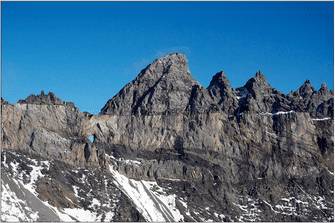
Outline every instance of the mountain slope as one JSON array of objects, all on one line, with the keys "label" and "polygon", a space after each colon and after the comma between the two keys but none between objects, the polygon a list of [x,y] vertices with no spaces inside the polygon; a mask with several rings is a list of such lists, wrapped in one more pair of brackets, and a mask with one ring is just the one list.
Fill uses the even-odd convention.
[{"label": "mountain slope", "polygon": [[[194,94],[198,94],[196,89],[204,90],[204,87],[199,84],[191,75],[187,65],[188,60],[186,58],[183,54],[178,53],[176,54],[169,54],[162,58],[157,59],[143,70],[141,72],[133,81],[128,84],[116,95],[106,103],[105,107],[101,110],[100,114],[119,115],[165,115],[180,114],[184,113],[190,103]],[[191,109],[192,111],[200,106],[197,106]],[[204,100],[204,104],[209,101]]]},{"label": "mountain slope", "polygon": [[[3,149],[1,163],[4,174],[8,179],[2,178],[3,194],[8,197],[5,207],[22,205],[22,219],[30,220],[43,219],[40,211],[34,212],[34,206],[23,204],[30,199],[19,194],[26,188],[35,196],[38,204],[44,203],[45,213],[54,213],[53,217],[60,220],[143,221],[322,221],[333,221],[334,162],[333,93],[323,84],[318,92],[307,81],[295,92],[286,95],[271,87],[262,73],[258,72],[245,85],[234,90],[223,72],[216,73],[207,89],[200,85],[190,74],[185,56],[179,53],[167,55],[154,61],[107,103],[98,116],[80,112],[72,103],[64,102],[51,93],[31,96],[13,105],[2,99],[1,113],[2,117],[1,145]],[[7,221],[13,215],[3,208]],[[90,135],[94,136],[94,142],[87,140]]]}]

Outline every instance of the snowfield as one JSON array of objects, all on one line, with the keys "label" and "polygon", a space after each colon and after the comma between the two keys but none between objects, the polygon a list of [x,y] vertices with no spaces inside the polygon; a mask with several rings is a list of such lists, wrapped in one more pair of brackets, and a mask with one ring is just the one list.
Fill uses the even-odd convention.
[{"label": "snowfield", "polygon": [[[30,174],[25,174],[24,170],[20,171],[20,164],[16,161],[6,164],[6,158],[4,158],[3,165],[10,172],[4,172],[1,181],[1,221],[40,221],[41,216],[53,216],[64,222],[89,221],[113,221],[120,197],[125,195],[132,201],[136,208],[142,215],[146,221],[153,222],[171,222],[186,221],[188,217],[196,221],[211,221],[210,217],[201,213],[202,212],[212,213],[216,218],[224,220],[226,216],[217,210],[212,212],[211,207],[193,209],[192,204],[186,202],[186,197],[182,198],[174,194],[168,194],[164,188],[158,185],[156,181],[135,180],[130,179],[113,169],[113,165],[109,165],[109,170],[112,176],[110,174],[108,179],[105,174],[100,181],[107,189],[112,183],[116,191],[110,193],[111,197],[107,196],[102,199],[92,193],[92,187],[85,192],[88,197],[81,197],[84,192],[82,187],[77,187],[83,185],[89,185],[92,178],[88,177],[95,174],[89,170],[84,170],[84,174],[80,175],[76,169],[71,172],[77,174],[77,178],[80,184],[72,185],[75,200],[70,197],[64,197],[72,203],[75,208],[67,208],[59,209],[49,204],[49,202],[40,200],[36,191],[36,182],[41,178],[50,179],[50,176],[45,176],[43,170],[49,170],[50,166],[50,161],[37,161],[33,159],[29,159],[28,165]],[[237,201],[233,204],[236,208],[241,210],[240,214],[233,220],[244,221],[262,221],[261,216],[265,206],[272,211],[274,215],[297,216],[298,214],[307,215],[315,207],[321,211],[332,210],[332,206],[328,206],[327,199],[324,195],[309,195],[298,185],[296,186],[303,192],[303,196],[292,196],[282,197],[273,205],[263,199],[250,197],[239,197]],[[76,199],[81,201],[87,199],[90,203],[85,209],[76,205]],[[140,161],[124,160],[126,163],[140,165]],[[99,208],[105,209],[104,215],[100,212],[98,212]],[[43,208],[36,209],[40,202]],[[167,179],[171,181],[180,181],[180,179]],[[332,215],[326,219],[333,220]],[[328,170],[330,175],[335,174]],[[184,207],[179,212],[180,206]],[[263,178],[258,178],[258,180],[263,180]],[[35,202],[35,206],[30,203]],[[50,212],[48,215],[44,212]],[[176,203],[178,203],[178,209]]]},{"label": "snowfield", "polygon": [[[110,166],[110,170],[114,178],[114,183],[131,199],[147,221],[177,221],[184,220],[183,216],[176,207],[176,195],[167,195],[164,191],[156,182],[144,181],[138,181],[130,179],[120,174]],[[17,185],[20,185],[30,192],[43,204],[59,217],[60,221],[68,222],[83,221],[102,221],[102,214],[98,215],[96,211],[85,210],[82,208],[67,208],[59,209],[46,202],[39,200],[35,185],[38,178],[44,178],[48,179],[49,177],[42,174],[44,168],[49,169],[50,165],[49,161],[37,162],[36,160],[30,159],[33,165],[26,165],[32,168],[30,173],[28,182],[23,183],[24,173],[18,171],[19,163],[10,163],[10,167],[13,171],[12,181]],[[12,191],[8,185],[1,181],[2,194],[1,207],[2,216],[0,221],[37,221],[39,217],[39,213],[30,209],[27,205],[27,201],[19,199],[16,195],[16,193]],[[98,199],[93,198],[92,203],[87,207],[95,209],[101,206],[109,206],[113,204],[114,200],[109,199],[107,204],[102,204]],[[104,221],[112,221],[115,213],[112,211],[105,213]],[[80,189],[77,185],[73,185],[74,194],[78,199],[82,199],[78,193]],[[87,180],[87,177],[84,174],[80,179],[84,184]],[[140,162],[126,160],[127,163],[131,163],[140,164]],[[103,183],[107,186],[106,178]],[[78,169],[73,171],[78,174]],[[72,203],[71,199],[65,197]]]},{"label": "snowfield", "polygon": [[27,202],[18,198],[15,192],[11,191],[11,190],[8,184],[4,184],[3,180],[1,180],[1,192],[2,190],[1,197],[1,221],[36,221],[38,217],[38,212],[34,212],[27,206]]},{"label": "snowfield", "polygon": [[[43,204],[59,217],[60,220],[65,222],[86,221],[101,221],[102,215],[96,217],[97,213],[86,210],[82,208],[64,208],[63,210],[59,210],[55,207],[46,202],[41,201],[38,197],[35,184],[38,179],[42,177],[46,179],[49,178],[42,174],[41,170],[45,168],[49,169],[50,165],[49,161],[42,161],[38,162],[32,159],[28,159],[35,165],[26,165],[32,168],[30,175],[29,182],[23,183],[23,172],[19,173],[18,170],[19,163],[10,163],[11,170],[13,171],[13,176],[10,176],[11,180],[20,188],[21,188],[20,193],[25,194],[24,189],[30,191],[33,196],[40,202]],[[37,221],[39,218],[39,212],[34,211],[28,206],[27,201],[18,198],[16,192],[12,191],[8,184],[5,184],[1,178],[1,197],[1,221]],[[106,213],[104,221],[111,221],[115,213]],[[99,204],[101,203],[98,200],[94,198],[92,206]],[[78,187],[74,186],[75,195],[78,196]]]},{"label": "snowfield", "polygon": [[176,207],[175,204],[176,195],[166,195],[163,190],[163,188],[159,187],[156,182],[144,181],[143,180],[139,181],[129,179],[125,176],[121,175],[110,166],[110,171],[113,175],[115,179],[114,183],[118,186],[119,189],[123,191],[133,202],[137,207],[137,208],[147,221],[164,221],[162,222],[171,221],[179,221],[184,219],[184,218]]}]

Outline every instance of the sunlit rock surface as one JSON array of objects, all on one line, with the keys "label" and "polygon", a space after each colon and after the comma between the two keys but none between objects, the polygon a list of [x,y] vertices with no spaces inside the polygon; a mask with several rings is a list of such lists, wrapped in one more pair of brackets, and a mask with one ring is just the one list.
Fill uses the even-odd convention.
[{"label": "sunlit rock surface", "polygon": [[[44,220],[60,221],[334,221],[334,175],[333,93],[324,83],[317,92],[308,80],[297,90],[287,95],[270,86],[265,77],[260,71],[243,86],[233,90],[223,71],[215,74],[207,89],[201,85],[191,76],[185,55],[177,53],[156,60],[145,68],[137,77],[106,103],[98,116],[79,111],[72,102],[64,102],[52,93],[31,96],[12,105],[1,98],[1,143],[2,191],[1,220],[34,221]],[[93,135],[93,142],[88,138]]]}]

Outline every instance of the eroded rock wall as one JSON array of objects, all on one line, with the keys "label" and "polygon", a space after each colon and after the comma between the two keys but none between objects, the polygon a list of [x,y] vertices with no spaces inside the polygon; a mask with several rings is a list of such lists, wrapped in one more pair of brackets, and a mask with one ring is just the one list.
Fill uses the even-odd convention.
[{"label": "eroded rock wall", "polygon": [[1,107],[2,123],[2,139],[1,143],[2,149],[7,149],[34,153],[48,158],[61,160],[77,166],[94,165],[98,166],[99,162],[96,149],[92,143],[86,137],[90,136],[83,132],[84,126],[88,125],[89,119],[74,106],[66,104],[42,104],[18,103],[12,104],[3,102]]},{"label": "eroded rock wall", "polygon": [[[319,220],[332,218],[333,202],[332,195],[333,191],[334,153],[333,92],[328,90],[324,83],[318,92],[313,88],[308,80],[296,91],[286,95],[271,87],[263,74],[259,72],[242,87],[232,89],[224,73],[220,72],[215,75],[207,88],[200,85],[191,75],[188,69],[186,56],[180,54],[172,54],[156,60],[145,68],[137,77],[106,103],[98,116],[81,112],[71,103],[62,101],[53,94],[30,95],[26,100],[21,100],[13,105],[2,99],[1,112],[2,118],[1,145],[4,150],[22,151],[63,162],[76,167],[93,167],[108,172],[110,167],[129,178],[137,180],[154,180],[181,198],[188,199],[188,203],[194,212],[189,215],[185,214],[185,219],[201,220],[204,215],[207,219],[222,220],[216,216],[207,214],[195,214],[196,210],[212,207],[215,213],[225,213],[225,220],[233,219],[233,216],[244,215],[241,206],[257,201],[263,213],[258,220],[305,220]],[[288,198],[303,199],[313,211],[300,211],[296,218],[286,218],[284,214],[272,208],[282,205],[279,200]],[[315,203],[319,196],[323,196],[328,209],[322,209]],[[94,143],[88,140],[89,135],[94,135]]]}]

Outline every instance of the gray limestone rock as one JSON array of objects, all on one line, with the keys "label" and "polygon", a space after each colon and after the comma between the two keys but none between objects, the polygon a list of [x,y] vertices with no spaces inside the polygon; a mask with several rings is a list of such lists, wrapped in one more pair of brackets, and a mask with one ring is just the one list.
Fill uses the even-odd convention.
[{"label": "gray limestone rock", "polygon": [[[118,186],[116,172],[126,178],[122,182],[135,182],[128,179],[156,182],[162,188],[161,195],[172,195],[175,199],[174,209],[178,210],[183,219],[189,221],[232,221],[314,221],[333,220],[334,201],[333,197],[334,147],[333,92],[328,90],[324,83],[318,92],[313,88],[308,80],[296,91],[286,95],[272,87],[260,71],[242,87],[233,90],[224,73],[219,71],[206,89],[191,76],[185,55],[176,53],[158,59],[143,69],[137,77],[106,103],[98,116],[81,112],[72,104],[61,100],[51,93],[31,96],[12,105],[1,98],[1,113],[2,117],[1,142],[3,151],[2,165],[9,175],[16,176],[13,167],[18,160],[22,160],[18,175],[28,179],[33,164],[26,156],[45,162],[51,162],[48,168],[40,168],[47,175],[36,181],[36,188],[42,201],[50,201],[51,205],[60,209],[79,207],[92,212],[104,219],[110,211],[115,211],[114,221],[140,221],[149,219],[124,188]],[[153,201],[167,219],[173,219],[172,215],[157,197]],[[155,189],[145,188],[152,199]],[[93,198],[99,200],[101,205],[94,206]],[[130,186],[133,190],[143,183]],[[94,134],[93,143],[87,138]]]},{"label": "gray limestone rock", "polygon": [[242,87],[236,88],[237,94],[239,98],[239,106],[238,113],[242,113],[246,111],[261,113],[275,113],[281,111],[290,111],[289,103],[285,95],[269,85],[266,78],[259,70],[253,78],[249,79],[247,83]]},{"label": "gray limestone rock", "polygon": [[316,115],[314,116],[322,118],[329,117],[333,117],[334,115],[334,107],[333,109],[334,102],[334,98],[332,98],[327,101],[322,103],[318,106],[316,110]]},{"label": "gray limestone rock", "polygon": [[200,85],[190,74],[187,64],[188,61],[183,54],[178,53],[176,54],[169,54],[162,58],[156,60],[148,66],[131,82],[124,87],[119,93],[106,103],[105,107],[101,110],[100,114],[119,115],[150,115],[173,114],[180,114],[184,112],[188,104],[194,86]]},{"label": "gray limestone rock", "polygon": [[89,119],[75,107],[73,103],[68,103],[62,101],[51,93],[47,95],[29,96],[25,101],[21,100],[13,105],[3,101],[1,113],[2,119],[2,148],[31,153],[36,153],[43,156],[64,161],[78,166],[93,165],[99,166],[98,159],[94,147],[89,147],[92,152],[85,157],[85,148],[92,144],[88,139],[88,135],[83,132],[83,127],[87,125]]},{"label": "gray limestone rock", "polygon": [[41,92],[41,95],[36,95],[32,94],[29,96],[24,100],[19,100],[18,103],[25,104],[35,104],[42,105],[40,104],[58,105],[63,105],[64,103],[62,100],[55,96],[55,94],[51,92],[48,93],[48,95],[45,95],[43,89]]},{"label": "gray limestone rock", "polygon": [[[323,83],[319,90],[320,91],[316,91],[308,79],[307,79],[303,85],[296,91],[294,92],[292,100],[291,105],[292,108],[298,111],[308,111],[312,117],[317,118],[324,117],[324,116],[320,111],[321,107],[320,109],[321,103],[322,104],[327,101],[334,97],[333,92],[329,91],[325,83]],[[333,100],[328,103],[333,103]]]},{"label": "gray limestone rock", "polygon": [[232,90],[229,81],[226,77],[225,73],[221,71],[215,75],[213,77],[208,87],[209,93],[214,102],[220,105],[221,109],[230,116],[234,115],[239,103],[237,98],[236,91]]}]

